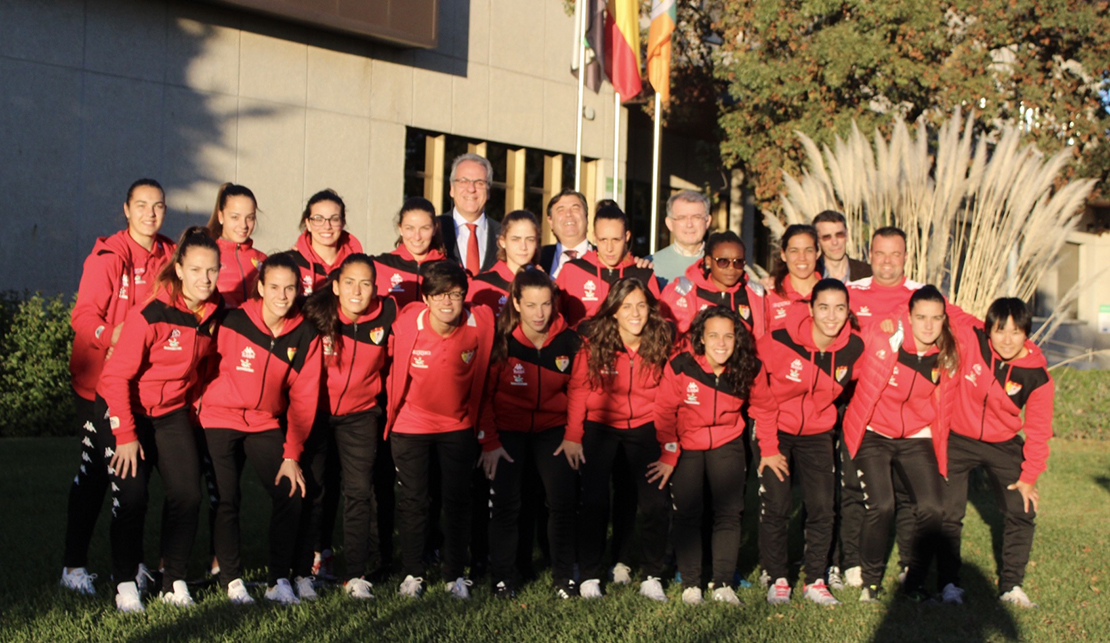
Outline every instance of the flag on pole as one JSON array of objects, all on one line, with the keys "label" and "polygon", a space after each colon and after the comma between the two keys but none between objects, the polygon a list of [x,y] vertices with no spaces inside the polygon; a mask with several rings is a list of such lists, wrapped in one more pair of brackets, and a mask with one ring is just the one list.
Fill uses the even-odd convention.
[{"label": "flag on pole", "polygon": [[[585,68],[586,72],[584,80],[586,86],[597,94],[604,79],[603,73],[605,10],[605,0],[576,0],[575,5],[575,18],[574,41],[571,68],[571,73],[577,78],[581,64],[579,60],[583,38],[586,42]],[[582,10],[588,11],[585,35],[582,30]]]},{"label": "flag on pole", "polygon": [[664,103],[669,101],[670,95],[671,44],[676,22],[676,0],[653,0],[652,5],[647,52],[647,76],[652,86],[659,95]]},{"label": "flag on pole", "polygon": [[622,100],[629,100],[639,94],[642,88],[640,72],[639,15],[638,0],[608,0],[604,45],[605,53],[604,61],[606,73],[616,92],[621,95]]}]

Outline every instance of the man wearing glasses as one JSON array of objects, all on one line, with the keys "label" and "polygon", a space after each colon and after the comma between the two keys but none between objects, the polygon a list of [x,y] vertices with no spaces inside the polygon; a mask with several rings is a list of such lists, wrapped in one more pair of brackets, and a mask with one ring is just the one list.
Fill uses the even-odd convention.
[{"label": "man wearing glasses", "polygon": [[665,223],[671,235],[672,244],[658,251],[650,258],[653,262],[655,275],[659,278],[662,286],[683,275],[688,267],[701,259],[704,255],[704,243],[710,220],[709,212],[710,202],[706,196],[694,190],[683,190],[671,196],[667,202]]},{"label": "man wearing glasses", "polygon": [[438,216],[448,257],[463,266],[472,277],[483,271],[491,269],[496,262],[497,239],[500,234],[500,224],[485,215],[484,209],[488,200],[493,177],[493,167],[486,158],[478,154],[468,153],[459,156],[453,160],[450,176],[450,193],[454,206],[451,213]]},{"label": "man wearing glasses", "polygon": [[846,220],[843,214],[832,210],[826,210],[817,215],[813,220],[813,224],[817,231],[821,256],[820,271],[823,277],[838,279],[844,283],[872,276],[872,270],[868,263],[847,257],[847,239]]}]

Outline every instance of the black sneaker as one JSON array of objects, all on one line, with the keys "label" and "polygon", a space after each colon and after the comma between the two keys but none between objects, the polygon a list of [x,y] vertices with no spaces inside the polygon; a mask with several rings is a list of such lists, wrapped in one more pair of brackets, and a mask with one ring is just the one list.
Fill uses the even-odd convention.
[{"label": "black sneaker", "polygon": [[511,584],[504,581],[500,581],[493,588],[493,594],[495,598],[502,599],[511,599],[515,597],[515,592]]},{"label": "black sneaker", "polygon": [[579,597],[579,590],[577,584],[572,580],[566,580],[568,581],[557,582],[555,585],[555,593],[557,598],[565,600]]}]

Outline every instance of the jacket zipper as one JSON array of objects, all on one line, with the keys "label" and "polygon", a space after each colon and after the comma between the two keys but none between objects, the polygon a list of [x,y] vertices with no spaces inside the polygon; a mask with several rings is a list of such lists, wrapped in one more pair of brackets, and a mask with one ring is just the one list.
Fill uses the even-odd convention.
[{"label": "jacket zipper", "polygon": [[249,299],[248,287],[246,282],[245,275],[239,255],[239,250],[240,244],[237,243],[235,249],[235,256],[236,264],[239,270],[241,279],[241,286],[243,291],[244,301]]},{"label": "jacket zipper", "polygon": [[[902,439],[906,437],[905,412],[904,413],[905,406],[908,402],[912,394],[917,379],[916,370],[915,374],[911,376],[911,384],[907,393],[906,397],[903,401],[900,407],[900,417],[902,425],[901,434]],[[921,356],[917,355],[918,366],[920,366]]]},{"label": "jacket zipper", "polygon": [[[981,413],[980,434],[979,440],[982,441],[985,431],[985,417],[989,395],[991,388],[989,384],[986,388],[986,395],[984,395],[983,400]],[[990,379],[996,379],[995,370],[995,365],[993,355],[992,356],[990,367]]]},{"label": "jacket zipper", "polygon": [[536,392],[537,390],[535,411],[533,411],[531,419],[531,432],[535,432],[535,421],[537,413],[540,409],[542,397],[541,390],[543,377],[542,370],[540,363],[542,359],[542,349],[537,348],[537,381]]},{"label": "jacket zipper", "polygon": [[[341,407],[341,402],[348,389],[355,366],[355,359],[357,355],[357,347],[359,343],[357,339],[357,322],[353,323],[354,346],[352,350],[350,363],[351,367],[348,372],[348,376],[343,389],[335,404],[337,414]],[[342,338],[341,334],[337,341],[342,342]]]},{"label": "jacket zipper", "polygon": [[264,364],[260,386],[259,398],[256,404],[256,409],[260,408],[264,392],[266,380],[266,376],[268,369],[268,365],[276,342],[276,338],[271,338],[270,345]]},{"label": "jacket zipper", "polygon": [[708,428],[709,436],[709,448],[711,451],[714,447],[713,439],[714,435],[712,428],[715,426],[717,418],[717,403],[719,380],[719,375],[715,375],[715,379],[713,395],[713,410],[710,424]]},{"label": "jacket zipper", "polygon": [[633,428],[631,422],[634,414],[632,400],[632,390],[635,377],[635,371],[634,360],[632,356],[629,356],[629,380],[627,397],[628,401],[629,414],[627,422],[629,430]]}]

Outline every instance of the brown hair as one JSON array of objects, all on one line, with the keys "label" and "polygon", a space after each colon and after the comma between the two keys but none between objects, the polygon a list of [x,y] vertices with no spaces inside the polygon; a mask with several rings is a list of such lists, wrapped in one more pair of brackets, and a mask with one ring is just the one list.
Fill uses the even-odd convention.
[{"label": "brown hair", "polygon": [[[539,265],[540,261],[540,226],[538,220],[534,214],[528,210],[515,210],[505,215],[501,222],[501,230],[499,238],[503,241],[507,241],[506,236],[510,225],[523,221],[531,223],[535,229],[537,241],[535,250],[529,262],[532,265]],[[499,246],[497,250],[496,256],[499,261],[506,261],[507,256],[505,248]]]},{"label": "brown hair", "polygon": [[615,363],[617,351],[625,350],[615,315],[627,296],[636,290],[642,291],[649,306],[649,314],[641,335],[641,342],[638,353],[650,367],[656,380],[661,377],[663,368],[667,362],[674,339],[674,329],[660,314],[657,300],[641,279],[632,277],[619,280],[612,287],[596,313],[586,326],[584,335],[587,345],[589,378],[591,386],[601,387],[606,377],[603,372],[611,369]]},{"label": "brown hair", "polygon": [[222,233],[223,225],[218,218],[220,214],[226,206],[228,198],[236,196],[244,196],[250,199],[257,211],[257,201],[252,191],[247,187],[229,182],[226,182],[219,188],[213,212],[206,226],[207,229],[214,239],[218,239],[222,237]]},{"label": "brown hair", "polygon": [[[552,317],[558,312],[558,288],[548,274],[534,267],[526,267],[517,273],[510,285],[509,296],[511,300],[520,303],[525,288],[544,288],[550,291],[552,299]],[[497,320],[495,337],[491,357],[491,363],[507,360],[508,355],[508,347],[509,339],[521,320],[520,314],[510,301],[503,308]]]},{"label": "brown hair", "polygon": [[[958,368],[959,360],[958,345],[947,314],[942,325],[942,330],[936,342],[936,346],[939,352],[937,365],[952,377]],[[947,302],[937,287],[930,283],[913,292],[910,298],[908,308],[911,315],[915,305],[921,301],[927,301],[939,303],[946,308]]]},{"label": "brown hair", "polygon": [[[816,229],[812,225],[798,224],[789,225],[781,238],[780,245],[781,252],[785,252],[790,239],[800,234],[805,234],[810,236],[813,240],[815,250],[820,248]],[[786,261],[783,261],[780,256],[777,260],[776,267],[773,274],[774,284],[773,291],[781,297],[786,297],[786,293],[782,283],[789,273],[789,269]]]},{"label": "brown hair", "polygon": [[[435,207],[430,201],[422,197],[410,197],[404,202],[397,215],[396,224],[399,229],[402,225],[406,214],[413,211],[420,211],[428,214],[433,224],[433,235],[429,247],[429,251],[436,250],[442,254],[446,254],[439,219],[436,215]],[[399,234],[394,244],[395,248],[401,246],[404,238]]]},{"label": "brown hair", "polygon": [[171,302],[181,295],[182,282],[176,271],[176,266],[183,265],[183,261],[191,248],[204,248],[215,252],[218,260],[220,255],[220,250],[207,228],[200,226],[192,226],[183,232],[179,240],[170,262],[166,264],[158,274],[153,288],[151,298],[164,289],[168,292]]}]

